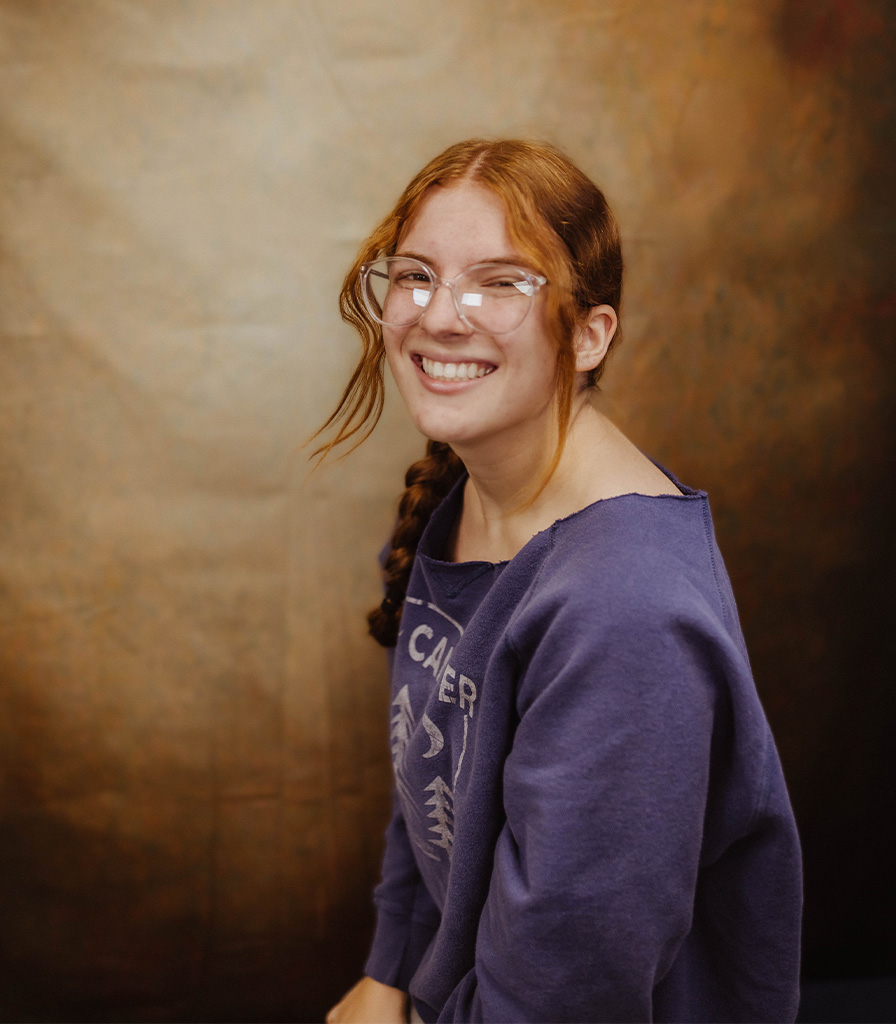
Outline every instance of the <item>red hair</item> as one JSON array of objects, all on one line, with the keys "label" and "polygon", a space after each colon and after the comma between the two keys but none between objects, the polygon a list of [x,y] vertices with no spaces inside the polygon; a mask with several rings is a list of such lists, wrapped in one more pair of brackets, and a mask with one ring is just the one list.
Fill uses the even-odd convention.
[{"label": "red hair", "polygon": [[[623,264],[617,224],[601,190],[562,153],[548,144],[519,140],[490,141],[475,139],[453,145],[427,164],[409,183],[392,211],[369,236],[344,281],[340,295],[341,317],[360,332],[363,353],[338,405],[319,432],[337,425],[336,435],[312,454],[323,458],[335,448],[355,438],[351,451],[369,436],[381,415],[384,399],[382,327],[371,317],[363,303],[360,278],[362,264],[396,251],[403,232],[433,187],[466,180],[485,186],[504,202],[511,239],[534,269],[548,278],[546,321],[550,324],[557,347],[558,428],[561,445],[568,423],[575,386],[573,339],[576,329],[594,306],[607,304],[620,313]],[[587,386],[594,386],[603,372],[604,361],[587,377]],[[619,339],[618,328],[610,347]]]}]

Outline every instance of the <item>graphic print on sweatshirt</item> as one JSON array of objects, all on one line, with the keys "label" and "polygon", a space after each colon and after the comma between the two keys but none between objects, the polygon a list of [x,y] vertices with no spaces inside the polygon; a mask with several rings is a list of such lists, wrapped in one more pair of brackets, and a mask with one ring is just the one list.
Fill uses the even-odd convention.
[{"label": "graphic print on sweatshirt", "polygon": [[411,840],[424,857],[436,861],[451,857],[454,832],[454,791],[464,760],[469,728],[477,693],[475,682],[452,668],[451,657],[463,631],[463,627],[434,604],[407,597],[397,653],[396,678],[405,681],[393,698],[390,739],[396,787],[401,800]]}]

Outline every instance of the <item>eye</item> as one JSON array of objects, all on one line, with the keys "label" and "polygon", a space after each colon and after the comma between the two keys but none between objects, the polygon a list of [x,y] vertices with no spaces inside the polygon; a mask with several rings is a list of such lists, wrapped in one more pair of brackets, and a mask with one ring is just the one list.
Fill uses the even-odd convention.
[{"label": "eye", "polygon": [[481,290],[499,296],[507,295],[530,294],[530,288],[525,277],[515,273],[502,272],[483,276],[477,283],[477,287]]},{"label": "eye", "polygon": [[498,297],[506,295],[519,294],[521,287],[525,288],[528,283],[527,274],[519,267],[502,263],[482,264],[469,268],[466,274],[466,280],[477,290]]},{"label": "eye", "polygon": [[417,269],[407,269],[398,271],[394,274],[393,283],[401,286],[412,287],[426,286],[430,284],[431,280],[428,274],[421,270]]}]

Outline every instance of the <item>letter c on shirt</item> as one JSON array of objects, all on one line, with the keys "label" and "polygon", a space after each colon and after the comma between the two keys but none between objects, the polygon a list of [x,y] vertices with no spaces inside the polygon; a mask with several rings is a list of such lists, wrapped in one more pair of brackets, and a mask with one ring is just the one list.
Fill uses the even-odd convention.
[{"label": "letter c on shirt", "polygon": [[408,645],[408,650],[412,659],[416,661],[423,661],[426,655],[417,648],[416,643],[418,636],[423,635],[430,639],[433,637],[433,631],[431,627],[425,624],[421,624],[411,634]]}]

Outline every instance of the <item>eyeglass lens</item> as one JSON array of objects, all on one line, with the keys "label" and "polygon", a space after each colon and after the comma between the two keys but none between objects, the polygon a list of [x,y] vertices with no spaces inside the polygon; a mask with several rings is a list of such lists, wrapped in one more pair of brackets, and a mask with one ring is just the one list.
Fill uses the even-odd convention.
[{"label": "eyeglass lens", "polygon": [[[522,323],[531,307],[536,288],[527,274],[520,269],[502,264],[480,264],[467,269],[452,282],[455,302],[459,312],[473,327],[491,333],[506,333],[513,330]],[[370,311],[378,321],[389,326],[409,326],[421,318],[438,284],[430,268],[415,259],[399,257],[386,257],[369,265],[365,281],[365,301]]]}]

